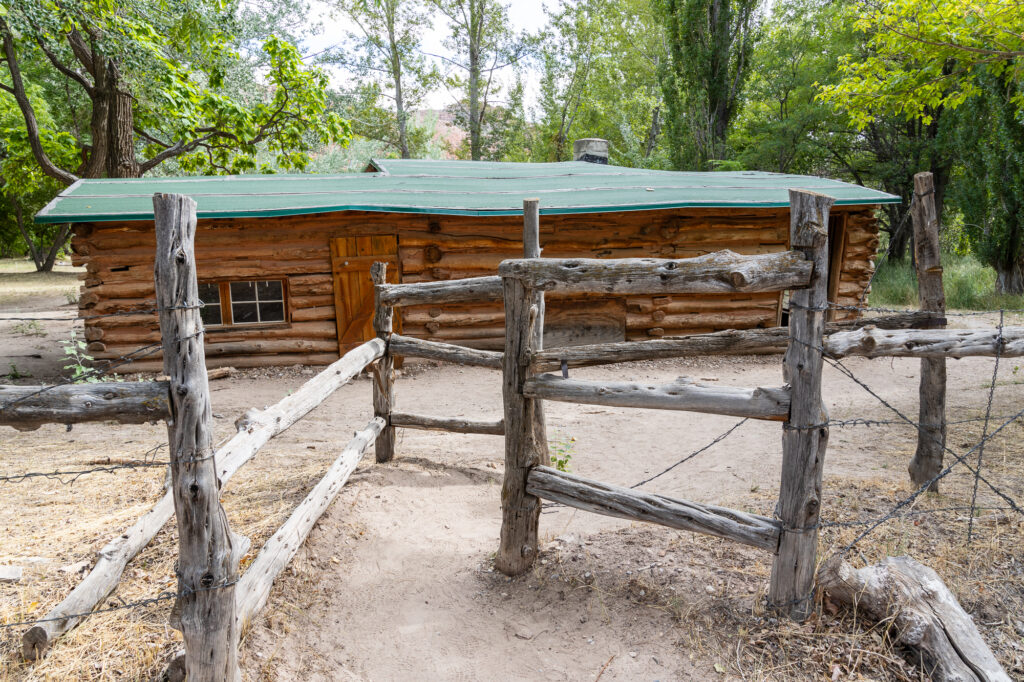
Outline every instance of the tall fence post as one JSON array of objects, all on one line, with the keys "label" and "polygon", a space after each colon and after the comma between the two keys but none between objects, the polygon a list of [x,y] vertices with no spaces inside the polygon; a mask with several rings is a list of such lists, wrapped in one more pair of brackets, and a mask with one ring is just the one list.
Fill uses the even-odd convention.
[{"label": "tall fence post", "polygon": [[383,419],[386,425],[375,442],[375,452],[376,462],[381,463],[391,461],[395,453],[395,429],[391,424],[391,415],[393,410],[395,373],[394,368],[394,357],[388,344],[392,333],[394,307],[381,303],[378,285],[386,284],[387,262],[378,262],[371,265],[371,277],[375,287],[375,314],[373,320],[375,334],[386,343],[385,352],[382,358],[374,365],[373,400],[375,416]]},{"label": "tall fence post", "polygon": [[791,389],[791,405],[788,419],[783,425],[782,476],[776,514],[782,525],[779,547],[773,563],[768,600],[775,610],[796,620],[804,620],[813,609],[812,592],[814,579],[824,459],[829,435],[827,412],[821,398],[823,357],[821,352],[827,305],[828,265],[828,215],[834,200],[830,197],[810,192],[789,190],[791,217],[790,236],[791,248],[802,251],[815,266],[807,288],[794,291],[790,300],[789,327],[790,339],[784,360],[784,377]]},{"label": "tall fence post", "polygon": [[[500,545],[494,565],[506,575],[519,575],[531,567],[537,554],[540,499],[526,492],[527,478],[530,468],[547,461],[548,448],[542,400],[524,397],[523,384],[530,375],[531,353],[542,348],[544,313],[544,296],[542,291],[526,287],[519,279],[507,277],[503,279],[505,315],[505,345],[502,363],[505,431],[505,470],[502,491],[502,523]],[[524,258],[540,258],[539,223],[539,199],[526,199],[524,203]]]},{"label": "tall fence post", "polygon": [[220,487],[214,457],[210,395],[204,354],[203,329],[200,315],[194,244],[196,225],[196,203],[189,197],[171,194],[155,194],[153,198],[156,236],[155,289],[162,343],[164,372],[170,379],[170,413],[168,429],[172,486],[179,541],[177,573],[179,594],[172,612],[172,624],[182,631],[186,653],[187,678],[192,682],[234,681],[241,678],[237,662],[238,633],[234,615],[238,560],[227,518],[219,498]]},{"label": "tall fence post", "polygon": [[[927,172],[915,174],[914,181],[915,198],[912,214],[914,234],[914,249],[921,310],[931,313],[932,317],[927,323],[928,328],[944,328],[945,300],[939,238],[939,219],[934,199],[934,185],[932,173]],[[947,432],[945,411],[946,393],[946,360],[942,358],[922,358],[921,363],[919,394],[919,427],[917,448],[908,468],[912,482],[920,486],[934,478],[942,469]],[[928,488],[934,492],[938,492],[938,481]]]}]

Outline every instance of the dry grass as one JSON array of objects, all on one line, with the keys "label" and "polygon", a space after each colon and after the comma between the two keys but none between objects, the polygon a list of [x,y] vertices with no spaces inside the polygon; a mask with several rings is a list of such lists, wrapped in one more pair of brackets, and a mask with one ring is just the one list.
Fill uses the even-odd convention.
[{"label": "dry grass", "polygon": [[39,307],[34,304],[41,298],[58,299],[61,304],[72,303],[77,300],[79,287],[78,274],[84,272],[84,268],[76,268],[69,265],[55,265],[53,271],[48,273],[37,273],[31,260],[19,259],[1,259],[0,264],[0,306],[7,308],[16,308],[26,306]]},{"label": "dry grass", "polygon": [[[71,485],[37,479],[15,484],[0,484],[0,526],[5,534],[0,563],[26,567],[25,576],[19,585],[0,584],[0,624],[41,617],[69,593],[91,565],[95,552],[149,509],[163,492],[164,469],[152,468],[86,476]],[[149,606],[93,616],[59,640],[45,659],[32,664],[21,660],[19,642],[25,627],[0,630],[0,680],[147,680],[164,668],[179,644],[181,635],[167,625],[172,600]],[[320,477],[336,454],[328,449],[311,450],[303,443],[283,436],[262,448],[258,456],[235,475],[222,498],[233,530],[251,538],[254,550],[242,560],[245,566]],[[105,434],[103,425],[88,425],[64,435],[63,428],[48,426],[30,435],[7,429],[0,431],[0,473],[79,468],[109,458],[134,458],[166,439],[165,426],[110,425]],[[170,522],[130,565],[116,591],[102,606],[147,599],[175,589],[174,566],[177,550],[177,533]]]}]

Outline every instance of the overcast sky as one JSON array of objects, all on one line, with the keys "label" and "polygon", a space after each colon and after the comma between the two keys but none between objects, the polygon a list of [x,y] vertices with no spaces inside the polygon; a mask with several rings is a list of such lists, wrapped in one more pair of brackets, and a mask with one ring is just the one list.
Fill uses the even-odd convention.
[{"label": "overcast sky", "polygon": [[[329,9],[329,3],[314,0],[311,23],[322,23],[322,31],[306,40],[301,47],[303,55],[311,55],[322,51],[344,40],[345,35],[355,28],[350,22]],[[524,30],[534,33],[544,27],[546,20],[543,5],[558,6],[558,0],[506,0],[509,10],[510,32],[517,33]],[[427,53],[446,54],[442,44],[448,33],[446,21],[439,13],[435,13],[434,27],[423,36],[422,50]],[[425,103],[427,107],[438,109],[454,103],[454,97],[442,87],[430,94]],[[523,74],[527,92],[527,104],[531,105],[536,101],[538,74],[530,72]],[[330,71],[336,86],[344,87],[351,81],[351,74],[341,67],[332,67]],[[509,83],[512,79],[512,70],[507,68],[502,76],[502,82]]]}]

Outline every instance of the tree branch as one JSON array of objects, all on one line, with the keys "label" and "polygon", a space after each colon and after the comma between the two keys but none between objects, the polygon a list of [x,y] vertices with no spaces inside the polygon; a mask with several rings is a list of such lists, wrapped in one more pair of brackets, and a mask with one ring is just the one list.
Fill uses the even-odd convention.
[{"label": "tree branch", "polygon": [[0,16],[0,35],[5,58],[11,78],[11,92],[18,104],[25,122],[30,146],[34,156],[42,171],[47,175],[67,185],[71,184],[78,180],[77,176],[55,165],[49,158],[42,146],[38,124],[34,110],[26,94],[24,84],[14,48],[14,40],[10,28],[4,19]]}]

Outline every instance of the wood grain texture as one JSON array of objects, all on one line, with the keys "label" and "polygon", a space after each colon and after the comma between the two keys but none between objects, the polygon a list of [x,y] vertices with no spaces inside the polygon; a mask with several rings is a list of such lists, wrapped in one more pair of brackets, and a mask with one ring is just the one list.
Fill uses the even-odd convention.
[{"label": "wood grain texture", "polygon": [[574,259],[512,260],[502,263],[498,271],[502,276],[520,278],[528,286],[547,291],[611,294],[646,294],[718,293],[778,291],[806,286],[813,266],[799,253],[789,252],[752,256],[743,256],[727,250],[693,258],[676,260],[636,259],[607,260],[595,259]]},{"label": "wood grain texture", "polygon": [[[919,486],[933,480],[942,470],[947,433],[946,416],[946,361],[940,357],[928,357],[921,360],[919,391],[919,425],[917,448],[908,468],[912,482]],[[945,311],[945,298],[942,277],[939,217],[934,198],[934,181],[931,173],[917,173],[914,178],[914,198],[912,215],[915,257],[921,310],[931,311],[939,319]],[[928,487],[931,492],[938,492],[939,484],[937,480]]]},{"label": "wood grain texture", "polygon": [[935,571],[909,557],[888,557],[879,563],[855,570],[838,556],[825,561],[818,573],[819,584],[832,600],[850,607],[876,621],[883,622],[898,642],[911,650],[911,659],[921,663],[921,667],[934,682],[1009,682],[1010,678],[985,642],[971,617],[963,608]]},{"label": "wood grain texture", "polygon": [[381,287],[380,301],[384,304],[395,306],[423,305],[428,304],[442,304],[448,302],[502,300],[501,278],[497,276],[486,276],[436,282],[406,283]]},{"label": "wood grain texture", "polygon": [[627,382],[589,381],[563,378],[554,375],[546,374],[533,377],[524,382],[523,392],[527,397],[565,402],[623,407],[687,411],[781,421],[789,414],[789,395],[786,387],[770,388],[741,388],[697,383],[683,376],[670,384],[658,385]]},{"label": "wood grain texture", "polygon": [[777,521],[759,515],[667,497],[594,481],[545,466],[534,466],[528,474],[527,491],[532,495],[575,508],[615,517],[658,524],[673,528],[716,536],[774,552],[779,541],[779,525]]},{"label": "wood grain texture", "polygon": [[833,357],[859,356],[872,358],[887,357],[951,358],[978,357],[1019,357],[1024,355],[1024,327],[1004,327],[1001,332],[998,328],[980,329],[968,329],[882,330],[868,326],[859,330],[833,334],[826,338],[824,346],[827,354]]},{"label": "wood grain texture", "polygon": [[178,596],[172,610],[172,625],[182,632],[186,653],[187,678],[192,682],[240,681],[237,657],[239,634],[234,622],[234,599],[239,557],[234,550],[234,540],[220,498],[220,488],[213,448],[212,411],[203,343],[193,245],[196,226],[196,202],[182,195],[158,194],[153,197],[156,232],[155,289],[162,337],[164,372],[169,378],[171,405],[168,429],[171,481],[178,532]]},{"label": "wood grain texture", "polygon": [[828,417],[821,395],[823,358],[821,350],[825,325],[828,277],[828,236],[829,212],[834,200],[824,195],[790,190],[791,242],[794,249],[800,249],[814,268],[808,287],[794,292],[791,297],[789,328],[791,341],[784,357],[784,378],[790,385],[791,402],[789,415],[783,429],[783,450],[782,473],[776,516],[782,523],[783,531],[773,565],[769,589],[769,603],[775,611],[802,622],[813,610],[813,588],[824,461],[829,432],[827,425]]},{"label": "wood grain texture", "polygon": [[500,369],[502,361],[502,352],[473,349],[446,343],[417,339],[396,334],[392,334],[390,341],[389,349],[395,356],[412,357],[443,361],[463,365]]},{"label": "wood grain texture", "polygon": [[369,446],[383,431],[385,424],[381,418],[373,418],[365,428],[357,432],[338,456],[324,476],[296,508],[289,517],[264,545],[239,582],[237,589],[236,621],[239,631],[244,630],[267,601],[273,582],[289,563],[308,536],[313,527],[337,496]]},{"label": "wood grain texture", "polygon": [[391,417],[391,426],[396,427],[429,430],[436,430],[463,433],[498,435],[505,435],[504,421],[471,420],[462,418],[437,417],[419,414],[392,412]]},{"label": "wood grain texture", "polygon": [[22,386],[0,385],[0,425],[11,426],[20,431],[32,431],[47,423],[70,424],[99,421],[114,421],[127,424],[136,424],[157,421],[169,417],[169,384],[165,382],[105,382],[101,383],[48,386]]},{"label": "wood grain texture", "polygon": [[394,427],[389,426],[395,398],[395,367],[394,356],[389,345],[392,331],[394,308],[380,302],[380,286],[387,282],[387,262],[376,262],[371,265],[370,273],[373,284],[374,312],[372,323],[375,336],[385,342],[386,351],[373,367],[373,404],[375,417],[381,419],[385,425],[377,437],[375,444],[375,458],[378,463],[391,461],[395,454],[396,436]]}]

